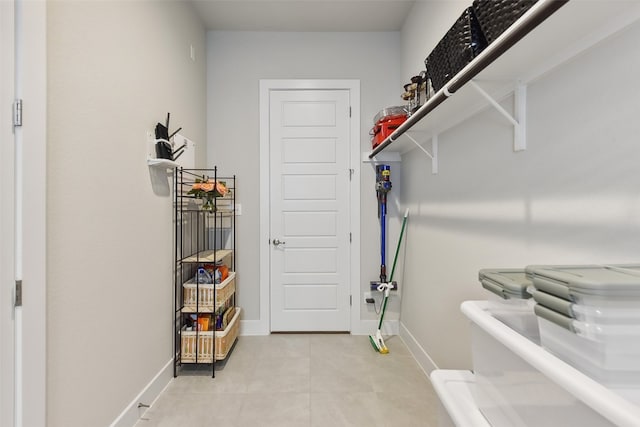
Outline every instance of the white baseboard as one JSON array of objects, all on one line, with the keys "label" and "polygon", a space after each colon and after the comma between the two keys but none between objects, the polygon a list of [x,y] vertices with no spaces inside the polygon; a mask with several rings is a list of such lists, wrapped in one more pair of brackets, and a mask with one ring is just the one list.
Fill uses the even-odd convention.
[{"label": "white baseboard", "polygon": [[[378,320],[360,320],[358,324],[352,326],[351,335],[372,335],[376,333],[378,325]],[[384,320],[382,327],[382,334],[386,336],[399,334],[399,320]]]},{"label": "white baseboard", "polygon": [[173,378],[173,358],[167,362],[167,363],[143,389],[123,411],[111,424],[110,427],[133,427],[144,414],[147,408],[139,408],[137,404],[142,403],[146,405],[152,405],[161,393]]},{"label": "white baseboard", "polygon": [[263,321],[259,320],[241,320],[240,325],[240,330],[239,335],[244,336],[260,336],[269,335],[270,333],[269,327]]},{"label": "white baseboard", "polygon": [[[262,320],[241,320],[240,327],[240,331],[239,335],[244,336],[259,336],[270,335],[269,327]],[[356,325],[352,325],[351,335],[370,335],[376,333],[378,320],[360,320]],[[399,335],[399,320],[385,320],[382,328],[383,335]]]},{"label": "white baseboard", "polygon": [[436,364],[403,323],[400,323],[400,337],[416,360],[427,376],[429,376],[432,371],[438,369]]}]

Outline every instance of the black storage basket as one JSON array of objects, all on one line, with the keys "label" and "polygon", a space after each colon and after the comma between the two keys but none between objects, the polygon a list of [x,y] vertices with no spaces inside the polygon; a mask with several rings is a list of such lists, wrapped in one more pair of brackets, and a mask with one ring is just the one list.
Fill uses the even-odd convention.
[{"label": "black storage basket", "polygon": [[472,5],[482,30],[488,43],[492,43],[497,38],[529,9],[538,1],[536,0],[474,0]]},{"label": "black storage basket", "polygon": [[462,14],[444,36],[425,60],[425,64],[427,71],[427,76],[431,81],[434,91],[438,91],[454,76],[481,52],[488,44],[475,15],[473,8],[469,7]]},{"label": "black storage basket", "polygon": [[446,44],[444,39],[441,39],[440,41],[425,60],[426,74],[427,79],[431,81],[431,85],[435,93],[442,88],[451,77]]}]

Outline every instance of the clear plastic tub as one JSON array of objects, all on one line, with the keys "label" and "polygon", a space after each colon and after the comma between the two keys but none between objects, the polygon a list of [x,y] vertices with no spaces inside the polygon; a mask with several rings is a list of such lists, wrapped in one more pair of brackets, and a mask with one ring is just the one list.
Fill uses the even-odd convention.
[{"label": "clear plastic tub", "polygon": [[572,304],[571,308],[575,319],[580,321],[602,325],[640,325],[640,305],[637,305],[633,308],[592,307],[588,306],[583,306],[576,304]]},{"label": "clear plastic tub", "polygon": [[494,294],[490,293],[487,298],[488,310],[493,316],[517,332],[536,343],[540,343],[539,328],[537,318],[534,311],[535,301],[532,299],[503,299]]},{"label": "clear plastic tub", "polygon": [[536,426],[574,426],[589,427],[618,426],[637,427],[640,419],[640,408],[628,399],[592,379],[544,349],[519,335],[491,316],[484,301],[467,301],[462,304],[461,310],[471,321],[473,367],[476,383],[474,398],[480,409],[493,427]]},{"label": "clear plastic tub", "polygon": [[[544,319],[539,319],[540,325],[540,338],[542,346],[560,359],[602,384],[618,392],[631,400],[640,402],[640,367],[638,367],[638,355],[623,355],[612,353],[612,350],[606,351],[596,342],[581,337]],[[621,358],[624,363],[618,364]],[[636,360],[635,366],[631,361]]]},{"label": "clear plastic tub", "polygon": [[623,372],[629,375],[628,383],[632,383],[640,387],[640,324],[616,325],[600,325],[592,323],[583,322],[570,318],[543,306],[537,305],[535,311],[539,323],[542,346],[558,356],[569,364],[583,368],[588,364],[590,374],[610,385],[613,381],[606,381],[609,372]]},{"label": "clear plastic tub", "polygon": [[386,120],[393,117],[398,117],[407,116],[407,110],[405,106],[391,106],[385,108],[381,110],[374,116],[373,123],[376,124],[382,120]]},{"label": "clear plastic tub", "polygon": [[481,269],[478,274],[479,280],[487,293],[488,308],[493,316],[532,341],[539,343],[539,335],[537,319],[534,312],[534,302],[528,290],[531,286],[531,282],[527,278],[523,269]]},{"label": "clear plastic tub", "polygon": [[640,304],[631,301],[626,304],[596,306],[582,305],[571,302],[541,291],[532,290],[533,299],[536,303],[569,317],[584,322],[600,325],[635,325],[640,324]]}]

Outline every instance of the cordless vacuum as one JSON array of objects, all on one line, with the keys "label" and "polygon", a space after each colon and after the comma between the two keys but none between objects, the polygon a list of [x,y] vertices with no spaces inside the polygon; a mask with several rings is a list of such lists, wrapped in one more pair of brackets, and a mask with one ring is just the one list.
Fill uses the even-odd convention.
[{"label": "cordless vacuum", "polygon": [[[387,203],[387,195],[392,188],[392,184],[390,180],[391,171],[389,165],[376,165],[376,192],[378,203],[378,214],[380,222],[381,236],[381,260],[379,281],[370,282],[370,289],[384,292],[384,296],[377,330],[375,336],[370,335],[369,338],[374,349],[383,355],[389,352],[384,342],[381,331],[382,324],[389,296],[390,290],[397,290],[397,283],[387,279],[386,268],[386,225]],[[397,252],[392,271],[392,276],[395,268],[395,263],[397,259]],[[400,238],[401,240],[404,229],[404,222]]]}]

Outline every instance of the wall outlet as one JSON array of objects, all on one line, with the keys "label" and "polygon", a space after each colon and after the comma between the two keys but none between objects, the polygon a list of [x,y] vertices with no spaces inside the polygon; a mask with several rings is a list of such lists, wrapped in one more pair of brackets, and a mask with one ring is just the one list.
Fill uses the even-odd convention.
[{"label": "wall outlet", "polygon": [[372,293],[370,292],[364,292],[363,297],[364,295],[364,302],[368,304],[370,303],[374,303],[375,301],[373,298]]}]

